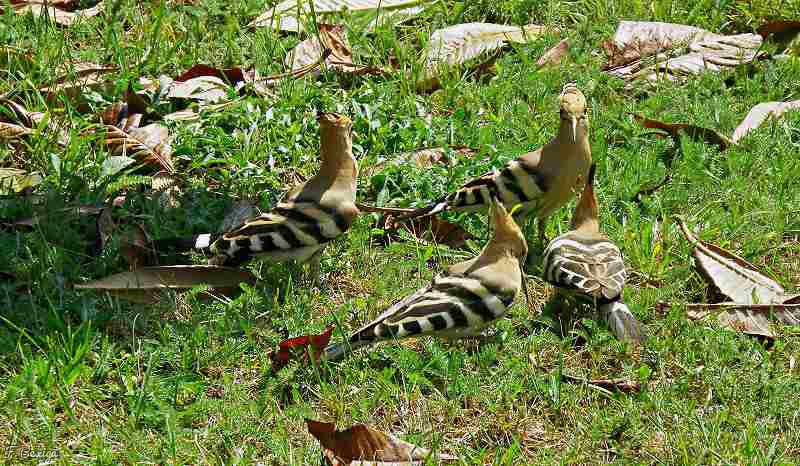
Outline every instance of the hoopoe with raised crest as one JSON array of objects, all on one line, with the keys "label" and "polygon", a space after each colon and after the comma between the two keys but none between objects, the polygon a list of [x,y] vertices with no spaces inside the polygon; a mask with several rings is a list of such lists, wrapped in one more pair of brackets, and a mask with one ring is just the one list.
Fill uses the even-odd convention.
[{"label": "hoopoe with raised crest", "polygon": [[433,279],[432,283],[405,298],[391,307],[374,320],[353,334],[346,343],[328,345],[323,352],[322,359],[337,359],[351,350],[378,342],[422,335],[433,335],[456,338],[479,335],[482,329],[504,315],[512,304],[522,285],[522,264],[527,254],[527,244],[519,227],[500,202],[492,203],[490,215],[494,228],[493,237],[478,256],[470,260],[453,265]]},{"label": "hoopoe with raised crest", "polygon": [[514,216],[519,223],[531,212],[538,218],[539,239],[544,244],[546,220],[551,214],[569,201],[587,176],[592,159],[588,134],[589,128],[586,98],[574,83],[567,83],[559,96],[560,110],[560,126],[557,134],[549,143],[533,152],[527,153],[509,162],[499,171],[493,171],[466,183],[458,190],[448,194],[427,206],[398,217],[401,220],[436,214],[443,211],[474,211],[485,209],[494,197],[498,197],[508,209],[519,203],[523,206]]},{"label": "hoopoe with raised crest", "polygon": [[642,326],[621,299],[626,278],[626,271],[621,250],[600,231],[598,207],[593,189],[595,165],[592,165],[581,198],[574,211],[571,230],[553,240],[544,251],[543,266],[544,279],[557,287],[559,293],[593,301],[612,332],[619,339],[640,343],[644,338]]},{"label": "hoopoe with raised crest", "polygon": [[174,246],[185,249],[208,251],[214,255],[209,262],[218,264],[229,263],[237,264],[256,256],[277,262],[291,260],[302,262],[311,262],[311,273],[315,281],[319,272],[319,259],[326,244],[347,232],[359,212],[355,202],[358,166],[352,152],[351,120],[346,116],[333,113],[320,113],[318,117],[321,140],[320,155],[321,165],[317,175],[290,190],[280,202],[270,211],[249,219],[231,230],[217,234],[203,234],[181,239],[171,239],[156,241],[156,247],[168,248]]}]

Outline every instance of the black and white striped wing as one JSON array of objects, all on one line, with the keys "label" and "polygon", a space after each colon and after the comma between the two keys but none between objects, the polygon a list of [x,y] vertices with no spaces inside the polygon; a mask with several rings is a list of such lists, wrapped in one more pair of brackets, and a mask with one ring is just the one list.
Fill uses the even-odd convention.
[{"label": "black and white striped wing", "polygon": [[210,245],[212,252],[236,259],[243,259],[256,255],[267,254],[277,254],[287,259],[305,260],[323,245],[339,236],[349,229],[352,220],[342,213],[334,209],[324,207],[315,202],[291,201],[279,203],[272,211],[246,221],[241,225],[224,234]]},{"label": "black and white striped wing", "polygon": [[544,178],[535,167],[531,167],[518,160],[511,160],[499,171],[493,171],[465,184],[457,191],[448,196],[448,203],[452,209],[466,209],[479,206],[484,209],[491,201],[492,196],[499,198],[503,203],[505,207],[510,208],[517,204],[526,204],[537,201],[546,190]]},{"label": "black and white striped wing", "polygon": [[618,247],[607,239],[585,239],[574,236],[568,233],[553,240],[545,250],[543,263],[545,280],[556,286],[576,291],[596,298],[603,302],[613,300],[621,295],[626,279],[626,273],[622,254]]},{"label": "black and white striped wing", "polygon": [[434,278],[432,284],[418,291],[386,311],[379,317],[352,336],[351,342],[370,341],[428,334],[468,334],[479,330],[491,322],[502,316],[513,302],[515,296],[490,289],[474,278],[462,275],[450,274],[442,274]]}]

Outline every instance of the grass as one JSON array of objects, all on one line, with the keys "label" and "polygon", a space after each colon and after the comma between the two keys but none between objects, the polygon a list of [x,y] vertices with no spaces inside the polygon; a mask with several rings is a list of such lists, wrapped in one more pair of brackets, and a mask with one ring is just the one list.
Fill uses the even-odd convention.
[{"label": "grass", "polygon": [[[798,2],[689,1],[683,2],[506,0],[435,4],[416,25],[384,30],[372,37],[350,33],[356,63],[386,64],[393,55],[402,68],[419,70],[419,52],[431,30],[463,21],[530,22],[562,28],[499,57],[494,77],[452,74],[433,94],[418,95],[403,73],[346,80],[328,71],[319,78],[283,82],[275,89],[276,99],[248,96],[240,104],[171,129],[181,191],[178,208],[168,208],[129,179],[100,179],[106,149],[84,131],[94,122],[72,102],[47,102],[34,89],[52,82],[67,59],[119,65],[111,87],[86,96],[92,111],[118,100],[132,78],[174,76],[197,63],[258,69],[264,75],[283,71],[283,57],[299,39],[244,27],[267,6],[260,0],[241,3],[209,0],[144,4],[120,0],[98,17],[64,28],[4,9],[0,41],[31,52],[33,60],[0,57],[0,93],[10,91],[31,110],[47,110],[73,124],[70,143],[62,149],[37,131],[21,150],[0,146],[0,164],[42,173],[41,198],[10,196],[0,200],[0,218],[18,218],[40,210],[48,215],[32,233],[0,232],[0,269],[16,278],[0,282],[0,446],[9,465],[37,461],[30,453],[53,456],[55,464],[319,464],[320,446],[306,431],[304,417],[335,421],[340,428],[361,421],[426,447],[460,456],[462,464],[618,463],[623,464],[791,464],[799,462],[800,379],[794,361],[800,358],[800,331],[782,326],[773,345],[708,324],[689,321],[680,305],[659,312],[658,302],[705,302],[710,290],[691,265],[691,251],[671,217],[680,214],[705,239],[733,251],[767,271],[791,291],[800,292],[800,111],[770,122],[727,151],[685,138],[675,142],[649,136],[627,116],[631,111],[670,122],[690,122],[730,133],[753,105],[763,101],[800,99],[800,59],[766,60],[719,74],[708,73],[681,84],[663,83],[641,96],[599,71],[603,58],[598,45],[625,19],[679,22],[724,33],[751,32],[767,18],[798,18]],[[598,324],[563,337],[551,330],[541,311],[550,292],[541,279],[531,276],[532,312],[521,297],[485,343],[449,342],[429,338],[383,345],[318,369],[295,363],[274,373],[268,353],[288,336],[320,332],[327,324],[342,323],[333,338],[364,323],[447,265],[475,254],[487,236],[482,215],[448,215],[479,238],[461,251],[404,240],[378,246],[372,215],[362,215],[348,236],[329,247],[322,261],[324,288],[305,288],[288,266],[250,263],[260,282],[233,300],[202,300],[198,293],[168,296],[155,306],[134,305],[109,295],[72,289],[69,285],[126,269],[118,249],[94,252],[94,219],[61,213],[60,207],[128,195],[114,217],[134,219],[154,238],[215,230],[234,200],[250,198],[266,208],[276,201],[291,181],[315,172],[318,143],[316,108],[346,112],[354,121],[356,155],[363,169],[403,151],[452,144],[475,146],[480,155],[426,171],[401,161],[359,182],[359,201],[389,205],[421,204],[498,164],[549,141],[556,127],[556,95],[568,80],[576,80],[590,100],[592,153],[597,163],[603,228],[623,250],[631,274],[625,297],[651,337],[639,351],[620,344]],[[628,395],[560,381],[561,371],[592,378],[625,377],[644,384],[642,393]],[[558,67],[535,69],[536,59],[564,36],[572,42],[571,58]],[[567,229],[572,205],[555,214],[548,233],[551,237]],[[670,183],[636,203],[635,193],[662,180],[672,154]]]}]

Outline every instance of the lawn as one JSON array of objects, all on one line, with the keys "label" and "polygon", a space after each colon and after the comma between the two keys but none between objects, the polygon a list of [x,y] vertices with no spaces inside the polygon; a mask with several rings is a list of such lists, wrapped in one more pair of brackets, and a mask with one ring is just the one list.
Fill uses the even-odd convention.
[{"label": "lawn", "polygon": [[[705,320],[690,320],[683,304],[722,300],[697,269],[675,217],[679,215],[700,238],[743,257],[796,295],[800,288],[800,110],[771,119],[725,150],[683,132],[671,139],[641,126],[632,114],[672,123],[688,123],[730,135],[753,106],[762,102],[800,100],[800,57],[795,48],[765,40],[760,60],[674,81],[626,82],[601,70],[607,58],[601,44],[614,35],[620,20],[659,21],[697,26],[719,34],[753,33],[768,20],[800,20],[800,3],[691,0],[686,2],[489,0],[431,2],[413,21],[364,33],[364,15],[335,14],[324,20],[344,25],[355,63],[385,70],[356,76],[325,65],[320,73],[280,79],[266,92],[228,90],[219,106],[207,108],[191,120],[167,121],[174,170],[166,190],[157,187],[153,160],[117,167],[96,115],[133,89],[175,77],[198,64],[257,71],[262,77],[286,73],[286,53],[313,33],[282,33],[248,24],[271,6],[263,0],[224,3],[216,0],[120,1],[68,26],[20,12],[4,1],[0,26],[0,96],[49,116],[19,140],[0,139],[0,169],[13,168],[42,177],[24,190],[0,187],[0,459],[8,464],[321,464],[322,447],[307,431],[305,419],[335,422],[340,430],[360,422],[431,450],[459,457],[455,464],[800,464],[800,327],[775,324],[772,339],[760,339]],[[485,214],[447,213],[441,217],[464,228],[473,238],[457,248],[386,230],[377,213],[363,213],[346,236],[330,244],[322,259],[321,286],[310,287],[301,266],[254,261],[243,265],[259,279],[231,298],[203,290],[163,294],[156,304],[139,304],[105,292],[72,287],[130,269],[126,232],[143,230],[150,239],[219,231],[221,220],[244,201],[267,211],[295,183],[317,173],[319,144],[317,110],[340,112],[353,120],[354,152],[360,167],[358,202],[391,207],[419,206],[504,162],[549,142],[558,126],[558,93],[574,80],[590,103],[590,134],[602,228],[624,253],[629,277],[624,297],[650,336],[641,348],[619,342],[599,323],[588,320],[564,333],[557,331],[547,305],[552,292],[533,259],[528,270],[528,297],[518,296],[511,311],[479,340],[449,341],[430,337],[382,344],[318,366],[299,359],[274,370],[270,357],[283,339],[336,327],[332,340],[339,341],[449,265],[475,256],[489,236]],[[431,32],[447,26],[474,21],[549,27],[545,32],[494,52],[495,64],[484,66],[486,55],[440,75],[438,89],[422,91],[416,87]],[[69,83],[80,79],[73,62],[114,66],[97,84],[76,92],[51,88],[66,69]],[[402,154],[425,147],[473,147],[474,154],[446,149],[451,162],[423,166]],[[161,93],[147,105],[147,124],[187,106]],[[564,374],[583,379],[627,379],[642,388],[630,393],[566,379]],[[568,230],[574,201],[553,214],[547,233],[550,239]],[[571,48],[559,64],[538,67],[536,60],[565,37]],[[51,121],[67,126],[61,142],[47,128]],[[0,102],[0,121],[15,121],[12,108]],[[106,239],[98,217],[119,225]],[[534,225],[527,225],[532,250],[537,248]],[[169,259],[202,264],[201,255]],[[36,214],[35,225],[13,225]],[[316,14],[301,19],[313,31]],[[75,206],[94,206],[94,212],[77,213]],[[94,6],[82,0],[71,8]]]}]

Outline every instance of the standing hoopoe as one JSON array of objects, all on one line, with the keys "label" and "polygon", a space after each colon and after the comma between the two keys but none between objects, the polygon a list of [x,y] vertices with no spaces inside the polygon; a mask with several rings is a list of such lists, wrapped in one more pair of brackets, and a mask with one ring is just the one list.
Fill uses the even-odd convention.
[{"label": "standing hoopoe", "polygon": [[475,336],[486,326],[504,315],[513,302],[522,284],[521,265],[527,254],[527,245],[520,229],[500,202],[494,203],[490,214],[494,227],[494,236],[476,258],[456,264],[434,278],[431,284],[417,291],[391,307],[370,323],[352,335],[348,342],[329,345],[323,352],[323,359],[336,359],[351,350],[377,342],[421,335],[435,335],[452,338]]},{"label": "standing hoopoe", "polygon": [[521,221],[528,214],[533,212],[538,219],[539,237],[543,244],[547,217],[570,200],[575,190],[587,174],[592,161],[588,132],[587,99],[574,83],[567,83],[559,96],[561,121],[557,135],[546,145],[507,163],[499,172],[493,171],[464,184],[459,190],[448,194],[428,206],[399,217],[400,220],[435,214],[446,210],[459,211],[474,211],[486,208],[492,197],[499,197],[508,210],[517,203],[523,206],[515,215],[515,219]]},{"label": "standing hoopoe", "polygon": [[597,305],[602,317],[608,324],[611,331],[621,340],[631,340],[639,344],[644,338],[641,325],[622,300],[622,293],[626,278],[626,272],[622,254],[618,247],[601,232],[599,226],[598,208],[593,188],[595,165],[592,165],[580,200],[575,210],[572,221],[572,230],[554,239],[545,249],[543,263],[544,279],[557,287],[559,292],[589,298]]},{"label": "standing hoopoe", "polygon": [[316,279],[319,271],[319,259],[327,243],[346,232],[359,212],[355,204],[356,186],[358,167],[352,152],[351,129],[352,123],[348,117],[332,113],[322,113],[317,117],[320,123],[321,143],[320,153],[321,165],[317,175],[290,190],[281,202],[270,211],[246,220],[240,225],[226,232],[215,234],[203,234],[176,240],[163,240],[156,242],[157,246],[177,245],[184,248],[210,251],[216,256],[210,260],[217,263],[238,263],[257,256],[276,262],[290,260],[301,262],[311,261],[312,276]]}]

